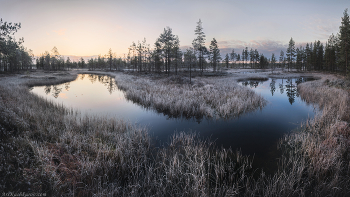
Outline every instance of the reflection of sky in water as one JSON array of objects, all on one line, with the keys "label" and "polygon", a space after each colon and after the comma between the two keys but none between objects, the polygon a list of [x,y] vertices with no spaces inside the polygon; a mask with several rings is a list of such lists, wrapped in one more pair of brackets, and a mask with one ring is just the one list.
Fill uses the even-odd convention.
[{"label": "reflection of sky in water", "polygon": [[[278,140],[286,133],[299,126],[301,122],[306,121],[308,117],[314,117],[313,107],[306,104],[301,100],[296,91],[295,79],[291,79],[292,86],[288,87],[287,79],[274,79],[275,83],[271,85],[272,79],[262,81],[252,86],[251,88],[268,100],[268,105],[261,110],[242,115],[238,118],[229,120],[216,120],[177,119],[169,117],[151,110],[147,110],[138,105],[126,100],[123,92],[117,89],[114,79],[106,76],[90,75],[79,75],[76,81],[55,86],[46,86],[34,87],[32,92],[54,102],[63,103],[68,107],[72,107],[80,110],[84,113],[88,113],[114,116],[144,125],[150,127],[150,134],[155,137],[163,143],[168,142],[170,136],[176,131],[196,131],[205,139],[209,138],[215,141],[218,146],[231,147],[234,149],[240,148],[244,154],[255,154],[255,162],[259,166],[267,166],[278,157],[276,150]],[[248,81],[248,87],[254,83],[254,81]],[[290,98],[294,99],[291,105]]]}]

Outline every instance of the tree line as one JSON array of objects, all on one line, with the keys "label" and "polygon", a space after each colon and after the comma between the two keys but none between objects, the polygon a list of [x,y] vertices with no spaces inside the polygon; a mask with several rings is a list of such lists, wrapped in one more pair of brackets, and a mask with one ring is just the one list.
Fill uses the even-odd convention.
[{"label": "tree line", "polygon": [[73,61],[72,62],[68,56],[65,61],[64,56],[60,55],[56,46],[51,51],[51,53],[47,51],[36,58],[36,66],[38,69],[51,70],[65,70],[81,68],[85,69],[96,70],[96,69],[101,70],[120,70],[124,67],[123,64],[124,62],[121,57],[117,58],[115,52],[114,54],[110,48],[109,51],[106,55],[100,55],[96,58],[92,58],[87,61],[81,57],[78,62]]},{"label": "tree line", "polygon": [[[117,57],[110,48],[108,53],[86,61],[82,58],[77,62],[71,61],[68,56],[66,60],[58,52],[56,46],[50,52],[46,52],[37,57],[36,62],[36,67],[40,69],[51,70],[64,70],[74,68],[87,68],[91,70],[127,70],[141,72],[153,72],[170,74],[171,72],[177,75],[179,71],[192,72],[200,72],[201,74],[209,69],[215,72],[224,68],[253,68],[260,69],[271,68],[296,69],[300,71],[309,71],[313,70],[337,72],[348,74],[350,69],[349,63],[350,57],[350,27],[349,16],[345,8],[339,32],[335,35],[331,35],[325,45],[318,40],[299,47],[295,47],[295,41],[291,38],[286,51],[281,50],[279,57],[272,53],[271,59],[265,56],[256,49],[245,47],[241,53],[237,52],[232,48],[232,52],[227,54],[222,59],[218,43],[215,38],[212,39],[208,48],[205,46],[206,36],[203,31],[202,22],[199,18],[194,33],[195,37],[191,47],[181,51],[179,37],[175,35],[170,27],[166,27],[153,44],[153,48],[144,40],[132,43],[128,49],[128,53],[121,57]],[[22,47],[23,39],[16,41],[11,37],[20,28],[20,24],[3,23],[1,19],[0,50],[0,69],[3,71],[14,71],[32,68],[31,62],[33,57],[32,51]]]},{"label": "tree line", "polygon": [[329,38],[325,45],[318,40],[307,44],[298,48],[295,48],[295,41],[291,37],[285,56],[283,51],[281,51],[280,56],[280,63],[282,67],[286,66],[288,69],[294,68],[298,70],[311,71],[309,70],[325,71],[338,72],[349,75],[349,71],[350,67],[349,63],[350,59],[350,22],[348,13],[348,9],[345,9],[342,19],[341,26],[339,27],[339,31],[336,35],[332,34]]},{"label": "tree line", "polygon": [[21,23],[10,23],[4,22],[1,17],[0,22],[0,71],[7,72],[13,72],[21,70],[27,70],[32,69],[32,59],[34,56],[32,50],[28,49],[22,45],[25,39],[21,38],[17,41],[13,36],[21,27]]}]

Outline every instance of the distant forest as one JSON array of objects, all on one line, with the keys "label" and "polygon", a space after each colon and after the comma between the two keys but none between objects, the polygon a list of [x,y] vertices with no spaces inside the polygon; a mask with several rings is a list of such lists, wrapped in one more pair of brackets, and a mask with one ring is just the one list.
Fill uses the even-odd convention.
[{"label": "distant forest", "polygon": [[67,70],[77,68],[87,68],[91,70],[126,70],[142,72],[172,73],[176,74],[180,71],[189,71],[204,72],[209,69],[214,72],[219,71],[224,68],[251,68],[262,69],[269,68],[296,69],[299,71],[324,71],[337,72],[346,75],[350,75],[350,25],[348,9],[345,9],[339,31],[336,35],[330,35],[328,41],[324,44],[319,41],[310,42],[303,46],[296,47],[293,38],[290,39],[288,47],[286,51],[281,51],[279,55],[272,54],[271,59],[265,56],[256,49],[249,49],[246,47],[240,52],[233,51],[221,58],[219,47],[215,38],[212,39],[208,49],[205,45],[206,36],[203,30],[201,19],[198,21],[194,33],[195,38],[192,43],[192,46],[184,51],[180,51],[180,41],[178,36],[173,34],[171,27],[166,27],[156,40],[152,49],[145,39],[143,41],[133,42],[128,49],[128,54],[123,57],[117,57],[110,48],[106,55],[100,55],[96,58],[92,58],[86,61],[82,58],[77,62],[71,61],[69,57],[65,60],[59,53],[55,46],[50,52],[46,51],[38,57],[34,58],[33,52],[23,46],[24,39],[15,40],[13,36],[21,27],[21,23],[9,23],[0,21],[0,72],[15,72],[23,70],[29,70],[34,68],[48,70]]}]

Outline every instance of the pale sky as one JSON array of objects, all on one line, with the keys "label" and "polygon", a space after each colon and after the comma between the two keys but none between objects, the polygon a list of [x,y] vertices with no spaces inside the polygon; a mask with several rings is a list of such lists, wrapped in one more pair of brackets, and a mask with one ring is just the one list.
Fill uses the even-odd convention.
[{"label": "pale sky", "polygon": [[128,51],[128,47],[134,42],[141,41],[145,38],[152,49],[156,40],[167,25],[172,29],[174,34],[179,36],[181,47],[190,46],[195,37],[194,32],[197,22],[201,18],[206,38],[206,46],[209,47],[210,42],[215,36],[222,53],[229,53],[233,48],[240,53],[244,47],[257,48],[259,52],[269,57],[273,51],[278,56],[281,49],[285,50],[285,46],[292,36],[297,45],[318,40],[325,42],[332,33],[336,34],[339,30],[344,10],[350,7],[350,0],[216,0],[212,1],[206,0],[100,0],[96,1],[80,0],[0,0],[0,18],[7,22],[21,22],[22,28],[15,34],[16,38],[24,37],[24,46],[33,50],[35,56],[50,50],[56,46],[61,55],[73,55],[82,56],[103,55],[107,53],[110,48],[120,56]]}]

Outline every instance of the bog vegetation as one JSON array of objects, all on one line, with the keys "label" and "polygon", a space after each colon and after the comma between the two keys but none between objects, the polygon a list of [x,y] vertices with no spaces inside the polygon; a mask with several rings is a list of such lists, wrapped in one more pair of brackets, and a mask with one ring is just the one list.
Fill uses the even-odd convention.
[{"label": "bog vegetation", "polygon": [[125,91],[126,98],[140,104],[145,107],[154,109],[161,112],[168,114],[175,117],[194,117],[223,118],[236,117],[244,113],[257,109],[262,108],[266,105],[266,101],[262,96],[257,94],[252,90],[237,84],[234,79],[230,78],[194,79],[193,85],[189,85],[189,81],[188,77],[178,76],[169,77],[156,80],[148,79],[144,77],[132,77],[120,74],[116,76],[116,81],[119,88]]},{"label": "bog vegetation", "polygon": [[[146,128],[138,127],[131,123],[111,117],[80,116],[79,112],[44,100],[29,92],[29,87],[34,85],[56,83],[73,80],[76,76],[76,72],[45,72],[34,75],[1,75],[0,80],[0,178],[0,192],[46,192],[47,196],[59,195],[76,196],[270,196],[347,196],[350,192],[349,174],[350,118],[349,81],[341,76],[337,79],[330,77],[311,82],[301,83],[298,87],[301,98],[318,106],[321,110],[317,117],[303,124],[299,130],[281,139],[280,148],[284,151],[278,169],[272,175],[258,174],[252,167],[252,160],[238,151],[227,149],[215,149],[212,142],[198,139],[195,133],[175,133],[167,147],[153,148]],[[153,51],[145,41],[132,44],[126,57],[115,57],[111,49],[107,55],[86,61],[72,62],[61,57],[55,46],[51,53],[46,52],[36,60],[36,68],[47,70],[65,70],[73,68],[88,68],[92,70],[121,70],[162,73],[176,75],[180,72],[189,74],[189,78],[177,76],[154,80],[136,74],[128,78],[120,76],[118,86],[126,91],[126,96],[144,106],[167,111],[174,115],[195,116],[199,113],[214,117],[225,117],[242,113],[263,106],[265,100],[252,92],[228,82],[228,78],[206,78],[201,81],[191,78],[191,71],[202,75],[209,67],[216,71],[224,67],[281,68],[304,70],[317,70],[337,72],[345,75],[349,73],[350,31],[349,17],[345,9],[339,34],[330,36],[329,41],[324,45],[318,41],[295,49],[295,41],[291,38],[285,57],[282,50],[278,63],[274,53],[270,60],[256,50],[244,48],[241,55],[233,51],[222,60],[217,43],[214,37],[208,50],[204,45],[205,36],[201,20],[197,24],[193,46],[184,52],[180,51],[179,38],[172,33],[172,29],[167,27],[155,42]],[[0,70],[4,72],[14,72],[33,69],[31,52],[22,46],[23,40],[16,41],[11,36],[20,28],[20,24],[5,23],[1,19],[0,34]],[[166,87],[171,87],[175,95],[165,95]]]}]

